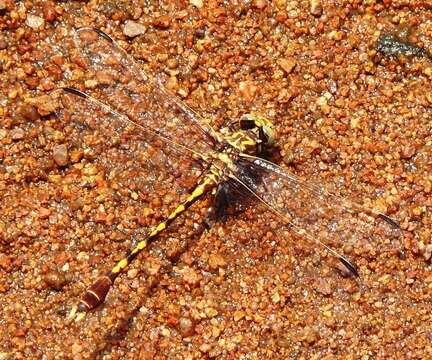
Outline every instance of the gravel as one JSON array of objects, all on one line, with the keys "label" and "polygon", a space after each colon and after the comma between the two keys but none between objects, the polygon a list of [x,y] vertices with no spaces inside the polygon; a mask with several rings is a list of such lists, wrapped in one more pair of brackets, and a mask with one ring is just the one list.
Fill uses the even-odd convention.
[{"label": "gravel", "polygon": [[[432,47],[432,26],[427,3],[400,1],[312,1],[174,2],[159,6],[152,2],[112,1],[99,2],[17,2],[0,0],[0,91],[0,359],[180,358],[185,359],[288,359],[292,358],[431,359],[432,279],[430,272],[432,216],[431,137],[431,64],[428,56],[412,56],[395,45],[395,39],[420,53]],[[200,174],[200,165],[174,152],[167,159],[160,143],[149,149],[139,134],[110,132],[114,118],[98,110],[86,114],[104,126],[80,122],[78,112],[59,115],[59,102],[51,91],[68,85],[81,89],[101,99],[119,78],[103,69],[92,76],[70,40],[71,29],[85,26],[101,28],[120,44],[150,74],[156,76],[215,127],[233,127],[244,113],[257,113],[272,119],[277,134],[276,147],[268,156],[291,173],[398,219],[403,230],[401,245],[384,240],[378,232],[368,244],[343,244],[337,248],[357,265],[361,278],[356,279],[328,255],[282,225],[269,211],[255,203],[240,212],[233,211],[226,221],[205,226],[205,215],[211,203],[211,196],[197,203],[137,258],[125,274],[117,279],[104,305],[77,321],[68,317],[87,287],[165,216],[193,187]],[[158,124],[165,114],[181,119],[182,113],[160,103],[160,112],[146,120]],[[376,45],[381,34],[397,34],[407,25],[412,31],[404,37],[388,38],[380,52]],[[141,90],[133,76],[125,71],[121,77],[131,93]],[[130,99],[116,98],[116,103],[127,113]],[[144,98],[134,104],[145,117]],[[195,141],[190,125],[183,140]],[[170,131],[181,131],[180,120]],[[328,239],[329,243],[342,244],[338,239]],[[73,109],[81,106],[76,97]]]},{"label": "gravel", "polygon": [[136,36],[144,34],[146,30],[145,26],[134,21],[130,20],[128,20],[127,22],[126,20],[123,30],[123,32],[126,36],[131,37],[136,37]]},{"label": "gravel", "polygon": [[68,163],[69,159],[68,150],[66,146],[64,145],[58,145],[54,147],[53,152],[53,157],[55,162],[60,166],[66,166]]},{"label": "gravel", "polygon": [[28,15],[26,20],[26,24],[34,30],[38,30],[43,26],[45,22],[43,18],[38,16],[32,15]]},{"label": "gravel", "polygon": [[320,0],[311,0],[310,3],[310,10],[311,14],[318,17],[322,15],[323,9],[323,7]]}]

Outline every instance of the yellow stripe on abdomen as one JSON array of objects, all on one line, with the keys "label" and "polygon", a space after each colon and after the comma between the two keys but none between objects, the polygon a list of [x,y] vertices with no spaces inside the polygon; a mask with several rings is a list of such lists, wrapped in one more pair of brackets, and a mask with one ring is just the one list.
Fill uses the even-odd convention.
[{"label": "yellow stripe on abdomen", "polygon": [[208,174],[196,187],[189,197],[173,211],[168,215],[167,219],[156,226],[145,239],[139,242],[130,252],[126,257],[121,260],[113,267],[108,276],[114,281],[118,274],[126,268],[130,263],[142,250],[146,248],[147,244],[156,237],[168,227],[168,225],[184,212],[199,198],[211,187],[215,185],[217,180],[214,174]]}]

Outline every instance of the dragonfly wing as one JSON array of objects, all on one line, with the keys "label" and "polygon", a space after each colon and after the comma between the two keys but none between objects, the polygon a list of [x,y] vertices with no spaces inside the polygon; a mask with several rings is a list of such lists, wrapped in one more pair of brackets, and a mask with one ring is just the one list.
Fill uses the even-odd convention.
[{"label": "dragonfly wing", "polygon": [[147,232],[149,227],[166,214],[158,214],[161,206],[166,212],[179,204],[194,187],[203,170],[201,159],[195,160],[196,153],[190,153],[187,148],[178,147],[164,141],[157,133],[150,131],[129,120],[127,116],[121,114],[96,100],[76,90],[57,90],[52,96],[57,98],[58,106],[55,128],[61,136],[61,142],[67,149],[69,164],[63,170],[64,181],[71,186],[71,203],[86,203],[86,196],[95,189],[100,193],[100,204],[90,203],[88,218],[96,224],[108,224],[107,231],[118,230],[123,234],[122,239],[127,240],[134,238],[136,242]]},{"label": "dragonfly wing", "polygon": [[234,177],[250,190],[253,194],[257,198],[275,213],[280,220],[303,238],[313,244],[322,246],[335,256],[353,275],[358,276],[356,267],[342,254],[347,254],[350,258],[352,254],[378,254],[385,251],[397,251],[401,249],[401,232],[395,221],[384,215],[366,208],[356,203],[329,193],[322,187],[307,182],[289,173],[280,167],[268,161],[254,157],[246,156],[241,156],[238,162],[238,172]]},{"label": "dragonfly wing", "polygon": [[192,147],[203,154],[211,149],[214,141],[212,134],[213,130],[207,122],[173,95],[161,85],[160,81],[153,79],[147,74],[142,69],[130,55],[105,34],[99,30],[90,28],[83,28],[76,31],[73,37],[75,48],[72,52],[72,59],[74,63],[85,69],[85,84],[92,88],[101,88],[98,97],[105,103],[142,125],[162,133],[166,136],[188,147]]}]

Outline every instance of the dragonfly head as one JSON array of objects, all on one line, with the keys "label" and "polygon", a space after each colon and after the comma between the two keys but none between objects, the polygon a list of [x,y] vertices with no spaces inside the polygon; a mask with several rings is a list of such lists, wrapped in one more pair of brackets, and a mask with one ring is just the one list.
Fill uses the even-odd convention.
[{"label": "dragonfly head", "polygon": [[240,119],[240,128],[243,130],[248,130],[254,137],[257,143],[264,147],[268,147],[274,145],[275,135],[273,124],[269,120],[263,117],[253,114],[244,114]]}]

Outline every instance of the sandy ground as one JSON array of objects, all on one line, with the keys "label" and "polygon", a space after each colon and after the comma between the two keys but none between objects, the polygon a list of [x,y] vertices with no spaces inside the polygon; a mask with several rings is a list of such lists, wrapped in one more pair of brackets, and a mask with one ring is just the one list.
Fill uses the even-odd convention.
[{"label": "sandy ground", "polygon": [[[0,0],[0,359],[103,359],[431,359],[432,276],[430,272],[432,181],[431,93],[432,65],[428,49],[432,49],[432,25],[430,7],[426,1],[263,1],[89,1],[53,2]],[[126,146],[128,158],[110,157],[113,138],[101,129],[90,137],[95,146],[91,152],[83,151],[66,118],[60,118],[50,106],[50,93],[63,86],[75,86],[97,96],[103,92],[89,77],[69,43],[74,30],[84,26],[98,27],[112,36],[150,76],[162,76],[170,90],[219,129],[246,113],[255,112],[272,119],[278,135],[272,159],[289,172],[397,219],[402,229],[399,240],[382,237],[370,246],[350,246],[339,241],[335,246],[356,264],[360,277],[356,282],[324,251],[284,228],[264,208],[254,204],[241,213],[206,228],[203,222],[211,196],[196,204],[117,280],[104,305],[77,321],[69,316],[90,283],[122,257],[134,242],[130,235],[141,236],[165,217],[197,179],[196,169],[176,158],[167,159],[163,169],[148,169],[145,157]],[[125,171],[111,178],[100,166]]]}]

